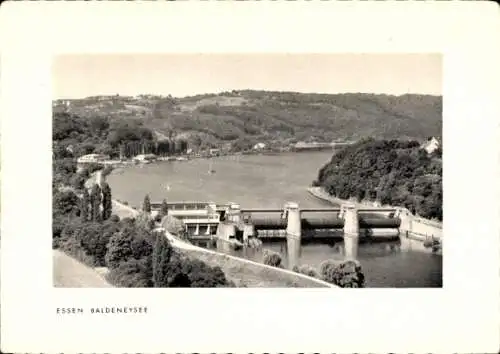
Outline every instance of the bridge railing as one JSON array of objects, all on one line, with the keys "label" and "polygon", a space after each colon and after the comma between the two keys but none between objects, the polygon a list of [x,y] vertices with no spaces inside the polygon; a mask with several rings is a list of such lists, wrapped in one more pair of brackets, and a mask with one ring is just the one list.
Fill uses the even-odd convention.
[{"label": "bridge railing", "polygon": [[[171,210],[200,210],[208,208],[206,207],[211,203],[205,202],[177,202],[175,203],[167,203],[168,209]],[[151,205],[152,209],[158,209],[161,207],[162,203],[160,202],[152,202]]]}]

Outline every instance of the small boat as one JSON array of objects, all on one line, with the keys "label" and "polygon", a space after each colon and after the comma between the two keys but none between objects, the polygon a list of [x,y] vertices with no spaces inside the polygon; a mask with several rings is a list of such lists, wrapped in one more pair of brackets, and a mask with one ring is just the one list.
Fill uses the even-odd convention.
[{"label": "small boat", "polygon": [[185,157],[177,157],[177,161],[186,161],[189,160]]}]

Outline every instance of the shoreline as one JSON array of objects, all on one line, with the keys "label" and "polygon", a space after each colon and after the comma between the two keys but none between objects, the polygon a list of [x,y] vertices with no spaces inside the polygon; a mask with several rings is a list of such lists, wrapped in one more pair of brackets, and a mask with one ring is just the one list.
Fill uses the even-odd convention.
[{"label": "shoreline", "polygon": [[167,162],[188,162],[192,160],[201,160],[199,159],[207,160],[217,158],[245,156],[273,156],[287,154],[298,154],[316,152],[324,152],[329,150],[317,150],[311,149],[310,151],[304,150],[300,150],[296,151],[292,150],[274,151],[257,151],[241,152],[223,153],[218,155],[198,156],[183,155],[162,157],[158,156],[156,159],[146,162],[135,161],[131,158],[124,160],[113,160],[97,161],[82,163],[77,163],[83,166],[86,164],[93,163],[101,164],[105,166],[111,166],[114,168],[123,168],[132,166],[156,164]]}]

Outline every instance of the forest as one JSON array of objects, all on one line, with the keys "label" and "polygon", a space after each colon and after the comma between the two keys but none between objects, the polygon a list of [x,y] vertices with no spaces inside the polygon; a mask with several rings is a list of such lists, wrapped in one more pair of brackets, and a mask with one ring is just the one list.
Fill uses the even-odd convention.
[{"label": "forest", "polygon": [[[341,94],[322,94],[287,92],[242,90],[180,98],[153,96],[126,97],[122,96],[94,97],[78,100],[70,100],[64,104],[59,101],[54,102],[54,111],[65,112],[88,118],[105,117],[125,125],[125,122],[140,122],[143,129],[161,133],[169,137],[186,139],[190,147],[203,149],[228,144],[235,150],[241,150],[260,142],[270,145],[275,144],[283,146],[301,141],[329,142],[334,141],[353,141],[368,137],[380,139],[391,139],[422,140],[429,136],[441,137],[442,125],[442,97],[426,95],[406,95],[398,96],[357,93]],[[152,137],[145,130],[140,133]]]},{"label": "forest", "polygon": [[53,150],[55,159],[74,158],[93,153],[109,155],[113,158],[117,158],[121,156],[129,158],[142,153],[152,153],[160,155],[168,155],[185,153],[188,147],[187,141],[183,139],[159,139],[153,131],[145,126],[141,120],[136,119],[122,120],[99,116],[86,117],[66,112],[55,112],[53,116]]},{"label": "forest", "polygon": [[330,162],[321,168],[313,185],[322,187],[333,196],[343,199],[355,198],[359,201],[365,200],[378,201],[383,205],[401,206],[422,217],[432,219],[442,220],[442,205],[443,201],[442,182],[442,149],[438,148],[431,154],[420,148],[420,142],[414,141],[364,139],[357,143],[342,149],[333,156]]}]

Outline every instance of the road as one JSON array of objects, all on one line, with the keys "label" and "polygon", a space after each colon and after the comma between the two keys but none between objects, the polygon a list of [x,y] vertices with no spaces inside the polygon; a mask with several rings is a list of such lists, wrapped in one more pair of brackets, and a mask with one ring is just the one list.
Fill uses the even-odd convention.
[{"label": "road", "polygon": [[53,284],[55,287],[74,288],[102,288],[113,287],[108,283],[106,282],[104,278],[91,268],[81,263],[64,253],[57,250],[53,250]]}]

